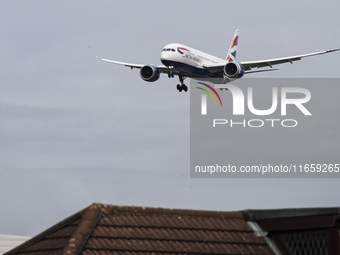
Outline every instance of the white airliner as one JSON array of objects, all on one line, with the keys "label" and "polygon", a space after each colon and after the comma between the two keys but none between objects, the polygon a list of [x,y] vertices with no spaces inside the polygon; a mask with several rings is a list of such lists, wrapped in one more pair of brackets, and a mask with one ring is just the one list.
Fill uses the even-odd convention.
[{"label": "white airliner", "polygon": [[187,87],[184,83],[184,79],[188,77],[203,81],[209,81],[215,84],[225,84],[241,77],[245,74],[257,72],[272,71],[279,69],[252,70],[255,68],[270,67],[270,69],[274,65],[301,60],[301,58],[306,57],[329,53],[340,50],[340,48],[301,55],[288,57],[254,61],[236,62],[236,54],[239,35],[239,30],[236,30],[227,55],[225,59],[222,59],[181,44],[177,43],[168,44],[163,49],[161,53],[161,62],[165,65],[146,65],[129,63],[100,58],[100,60],[129,67],[132,69],[135,68],[140,69],[140,76],[144,81],[153,82],[158,80],[160,76],[160,73],[167,73],[169,78],[177,75],[181,83],[177,85],[177,89],[181,92],[182,90],[187,91]]}]

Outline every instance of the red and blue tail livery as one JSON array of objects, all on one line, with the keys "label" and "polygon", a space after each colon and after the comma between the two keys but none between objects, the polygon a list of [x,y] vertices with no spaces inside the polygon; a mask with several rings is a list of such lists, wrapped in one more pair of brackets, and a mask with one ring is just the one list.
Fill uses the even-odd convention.
[{"label": "red and blue tail livery", "polygon": [[239,30],[236,30],[234,35],[233,39],[229,48],[228,54],[226,58],[227,62],[232,62],[236,61],[236,57],[237,47],[239,35]]}]

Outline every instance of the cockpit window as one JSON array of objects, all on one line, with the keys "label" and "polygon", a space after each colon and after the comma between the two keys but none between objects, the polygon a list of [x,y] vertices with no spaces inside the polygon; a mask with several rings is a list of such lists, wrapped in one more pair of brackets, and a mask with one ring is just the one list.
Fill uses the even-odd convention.
[{"label": "cockpit window", "polygon": [[175,52],[175,49],[171,48],[165,48],[161,50],[164,51],[170,51]]}]

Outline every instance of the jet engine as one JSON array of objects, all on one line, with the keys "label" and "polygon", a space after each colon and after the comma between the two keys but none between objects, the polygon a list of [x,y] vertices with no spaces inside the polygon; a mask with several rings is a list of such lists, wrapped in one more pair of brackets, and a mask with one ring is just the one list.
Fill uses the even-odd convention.
[{"label": "jet engine", "polygon": [[230,62],[226,64],[224,68],[224,75],[229,78],[241,78],[244,74],[244,70],[241,64],[240,64],[236,62]]},{"label": "jet engine", "polygon": [[160,72],[159,71],[155,66],[151,65],[146,65],[142,67],[140,71],[140,76],[144,81],[153,82],[158,80],[160,76]]}]

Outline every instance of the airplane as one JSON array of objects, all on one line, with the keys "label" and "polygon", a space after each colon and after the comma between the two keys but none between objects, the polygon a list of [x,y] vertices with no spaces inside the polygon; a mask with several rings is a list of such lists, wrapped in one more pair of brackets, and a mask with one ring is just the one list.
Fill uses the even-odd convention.
[{"label": "airplane", "polygon": [[[208,81],[215,84],[225,84],[242,77],[246,74],[260,72],[273,71],[278,70],[271,67],[278,64],[289,63],[293,64],[294,61],[300,60],[305,57],[319,55],[334,52],[340,50],[340,48],[306,54],[287,57],[255,61],[236,62],[236,57],[239,34],[239,30],[236,30],[227,54],[226,58],[222,59],[195,49],[178,43],[172,43],[167,45],[162,49],[160,59],[163,65],[150,65],[136,64],[123,62],[101,58],[97,56],[97,58],[103,61],[115,64],[127,66],[127,67],[140,69],[140,76],[144,81],[151,82],[157,81],[162,73],[168,74],[168,78],[173,78],[176,74],[179,78],[180,84],[177,84],[177,89],[179,92],[188,90],[188,87],[183,83],[187,77],[202,81]],[[253,68],[261,68],[263,67],[269,67],[272,69],[258,70]]]}]

